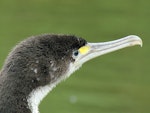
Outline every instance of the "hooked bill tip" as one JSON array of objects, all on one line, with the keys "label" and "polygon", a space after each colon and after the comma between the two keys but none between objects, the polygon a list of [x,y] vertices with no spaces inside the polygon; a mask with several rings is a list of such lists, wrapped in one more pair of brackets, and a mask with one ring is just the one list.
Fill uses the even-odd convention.
[{"label": "hooked bill tip", "polygon": [[130,35],[126,37],[131,38],[135,40],[133,45],[140,45],[142,47],[143,46],[143,42],[141,38],[138,36],[134,35]]}]

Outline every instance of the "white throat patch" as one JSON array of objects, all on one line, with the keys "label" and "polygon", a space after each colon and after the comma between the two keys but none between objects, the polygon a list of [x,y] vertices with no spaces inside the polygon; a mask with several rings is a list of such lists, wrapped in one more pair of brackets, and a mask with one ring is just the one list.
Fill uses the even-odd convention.
[{"label": "white throat patch", "polygon": [[70,76],[74,71],[78,69],[79,68],[75,68],[73,64],[71,63],[69,67],[67,72],[66,72],[65,76],[63,76],[56,81],[55,83],[46,85],[47,86],[42,86],[37,88],[30,93],[27,100],[28,102],[29,107],[32,113],[39,113],[38,107],[43,98],[60,82],[63,80],[64,80]]},{"label": "white throat patch", "polygon": [[48,92],[52,90],[55,86],[56,85],[50,85],[52,86],[46,85],[48,86],[39,87],[31,92],[27,100],[28,102],[29,107],[32,113],[39,113],[38,107],[43,98],[48,94]]}]

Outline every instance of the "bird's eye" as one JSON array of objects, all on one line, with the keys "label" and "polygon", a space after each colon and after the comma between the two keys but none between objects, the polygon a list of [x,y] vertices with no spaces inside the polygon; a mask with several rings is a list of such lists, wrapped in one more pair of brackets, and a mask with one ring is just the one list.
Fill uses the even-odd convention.
[{"label": "bird's eye", "polygon": [[78,55],[79,55],[79,51],[78,50],[74,50],[76,51],[73,51],[72,56],[73,60],[77,59]]},{"label": "bird's eye", "polygon": [[74,57],[78,56],[79,52],[78,50],[77,50],[73,52],[73,56],[76,56]]}]

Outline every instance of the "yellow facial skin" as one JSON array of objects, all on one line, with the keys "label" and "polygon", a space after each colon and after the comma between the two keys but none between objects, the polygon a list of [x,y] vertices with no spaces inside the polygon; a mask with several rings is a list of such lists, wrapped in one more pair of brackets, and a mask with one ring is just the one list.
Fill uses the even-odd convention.
[{"label": "yellow facial skin", "polygon": [[85,54],[89,52],[90,48],[89,46],[84,46],[80,48],[79,49],[80,54]]}]

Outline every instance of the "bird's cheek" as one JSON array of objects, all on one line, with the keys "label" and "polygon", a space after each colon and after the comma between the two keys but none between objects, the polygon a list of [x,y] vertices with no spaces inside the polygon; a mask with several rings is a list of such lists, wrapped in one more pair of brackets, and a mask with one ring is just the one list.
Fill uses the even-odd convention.
[{"label": "bird's cheek", "polygon": [[76,60],[72,57],[70,57],[72,63],[76,62],[74,61]]}]

